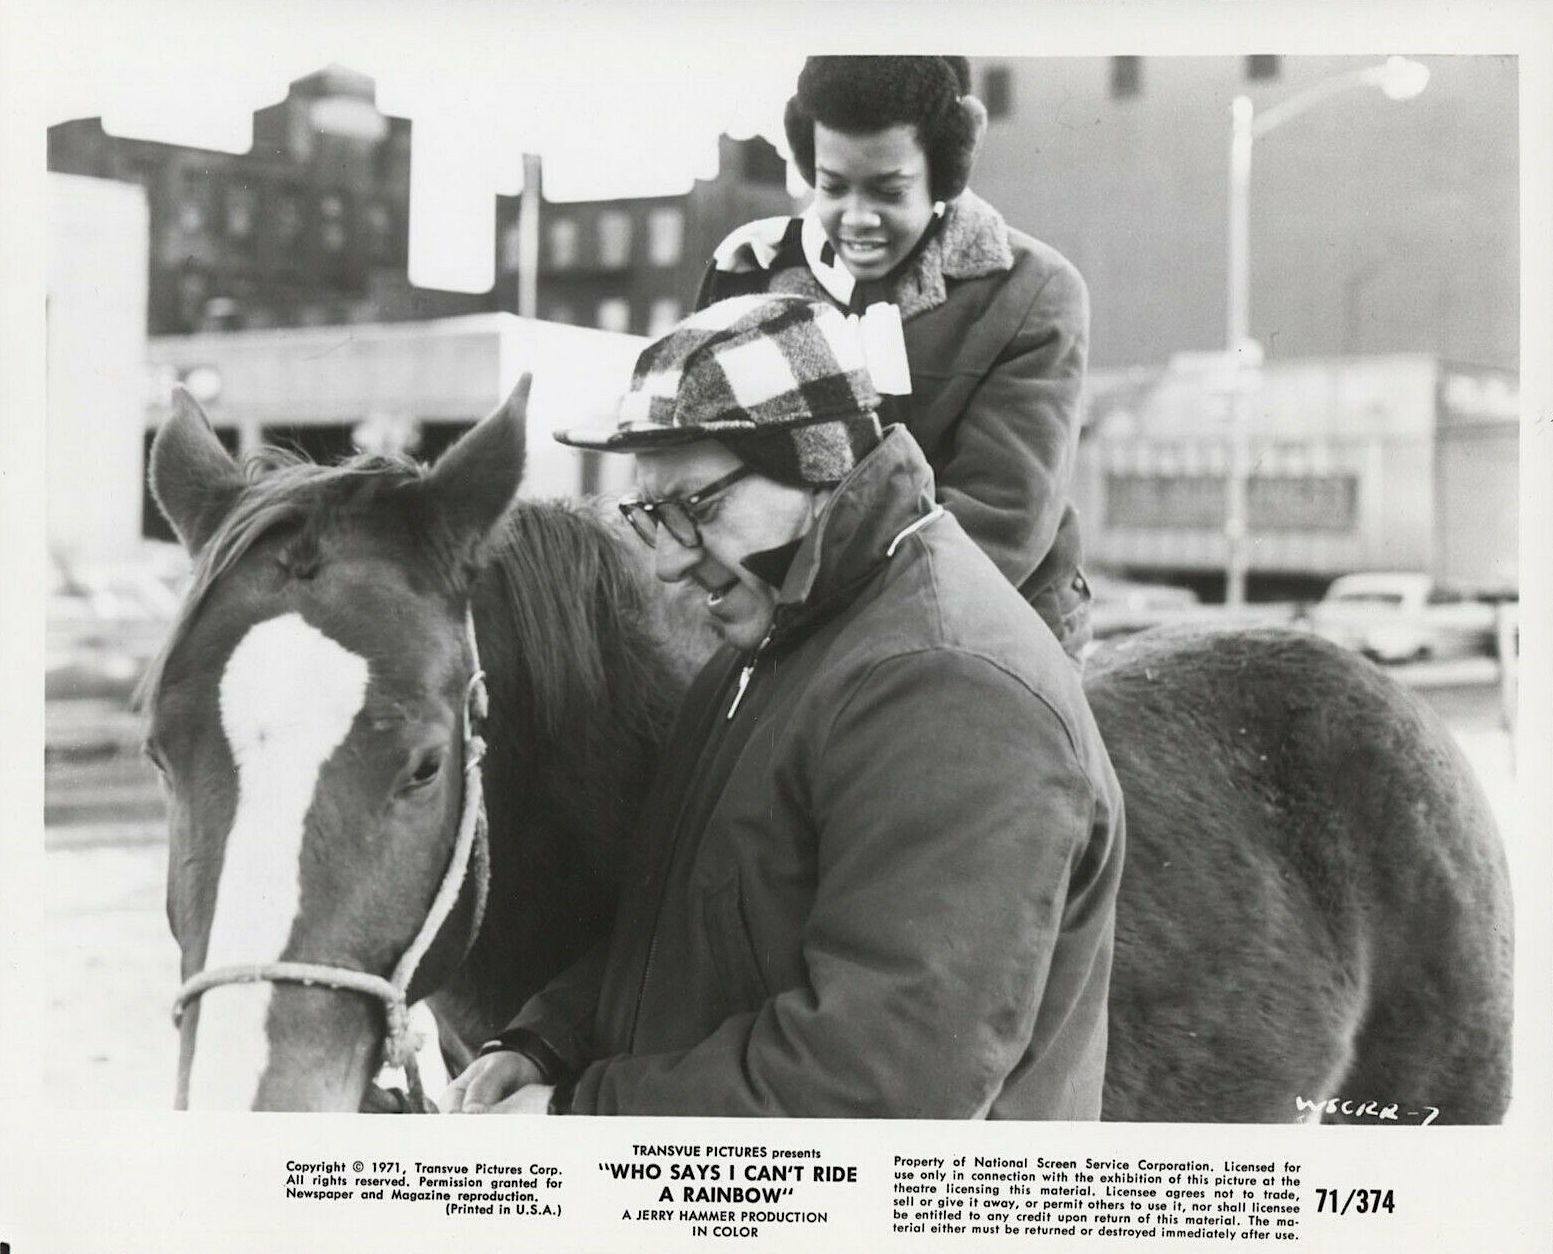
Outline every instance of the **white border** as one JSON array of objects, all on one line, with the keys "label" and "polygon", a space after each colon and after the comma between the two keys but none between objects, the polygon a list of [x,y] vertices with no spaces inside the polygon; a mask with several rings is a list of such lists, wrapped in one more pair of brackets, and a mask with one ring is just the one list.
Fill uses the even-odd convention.
[{"label": "white border", "polygon": [[[21,1251],[372,1248],[506,1250],[523,1241],[548,1249],[684,1248],[680,1227],[619,1226],[620,1192],[589,1187],[600,1157],[622,1157],[640,1139],[816,1145],[830,1158],[864,1166],[870,1180],[827,1226],[760,1237],[754,1249],[936,1248],[919,1240],[885,1241],[888,1157],[895,1152],[1271,1155],[1305,1163],[1307,1183],[1395,1185],[1402,1206],[1383,1222],[1304,1222],[1299,1249],[1542,1250],[1553,1236],[1549,1199],[1550,1003],[1518,1006],[1538,1047],[1516,1058],[1516,1119],[1504,1128],[1430,1131],[1017,1126],[976,1128],[832,1123],[754,1127],[717,1121],[369,1121],[331,1118],[65,1114],[52,1109],[39,1083],[39,1025],[44,994],[34,938],[41,935],[41,784],[43,351],[42,88],[48,75],[71,74],[72,4],[5,0],[0,8],[0,123],[5,135],[0,234],[4,407],[0,438],[0,541],[4,544],[0,750],[0,1038],[8,1090],[0,1103],[0,1238]],[[512,46],[515,74],[531,56],[588,56],[602,48],[658,63],[665,77],[688,73],[731,42],[755,43],[788,58],[819,50],[955,50],[974,55],[1309,53],[1518,54],[1522,97],[1522,394],[1528,416],[1523,441],[1523,805],[1527,828],[1547,827],[1553,684],[1548,645],[1550,493],[1553,476],[1553,258],[1549,208],[1553,203],[1553,7],[1534,3],[1193,3],[977,3],[651,4],[387,3],[275,0],[266,21],[314,23],[338,41],[361,21],[387,27],[453,73],[460,50],[503,39]],[[565,1164],[583,1211],[563,1229],[277,1204],[285,1158],[537,1159]],[[123,50],[157,73],[200,52],[183,34],[209,25],[185,0],[139,0],[136,41]],[[1549,883],[1546,843],[1522,882],[1519,962],[1553,971],[1549,917],[1531,886]],[[1017,1248],[1058,1248],[1019,1238]]]}]

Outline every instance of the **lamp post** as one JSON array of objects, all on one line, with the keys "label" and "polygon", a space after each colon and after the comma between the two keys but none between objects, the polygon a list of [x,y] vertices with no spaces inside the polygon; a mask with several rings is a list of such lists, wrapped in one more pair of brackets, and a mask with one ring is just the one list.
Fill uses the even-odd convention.
[{"label": "lamp post", "polygon": [[1249,272],[1250,187],[1253,142],[1330,97],[1359,86],[1377,86],[1390,100],[1403,101],[1416,97],[1428,84],[1429,68],[1405,57],[1391,56],[1383,62],[1326,78],[1256,114],[1251,97],[1240,94],[1232,101],[1232,132],[1229,163],[1227,324],[1226,353],[1230,369],[1230,461],[1226,495],[1226,604],[1234,606],[1244,605],[1249,549],[1248,513],[1249,447],[1247,396],[1261,362],[1261,350],[1249,336],[1250,291]]},{"label": "lamp post", "polygon": [[537,318],[540,217],[542,197],[542,163],[539,154],[524,153],[522,158],[523,184],[518,213],[518,236],[517,315],[529,319]]}]

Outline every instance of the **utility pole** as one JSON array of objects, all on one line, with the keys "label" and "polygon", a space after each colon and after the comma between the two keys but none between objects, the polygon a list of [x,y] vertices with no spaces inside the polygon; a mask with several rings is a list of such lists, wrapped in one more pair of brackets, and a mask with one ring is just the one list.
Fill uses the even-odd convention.
[{"label": "utility pole", "polygon": [[1249,306],[1249,196],[1251,169],[1253,104],[1249,97],[1242,95],[1233,100],[1230,160],[1227,329],[1226,340],[1230,379],[1229,406],[1230,443],[1225,516],[1226,562],[1225,604],[1236,608],[1245,604],[1247,571],[1249,563],[1248,481],[1250,472],[1247,387],[1251,380],[1247,373]]},{"label": "utility pole", "polygon": [[1232,130],[1229,163],[1228,225],[1228,285],[1225,353],[1229,387],[1230,456],[1226,488],[1225,535],[1226,605],[1244,605],[1250,553],[1248,490],[1250,474],[1249,396],[1259,383],[1262,351],[1249,335],[1250,283],[1249,261],[1250,197],[1253,142],[1317,104],[1358,86],[1376,87],[1392,101],[1410,100],[1424,90],[1430,75],[1425,65],[1396,55],[1382,62],[1323,79],[1257,114],[1250,96],[1240,95],[1232,101]]},{"label": "utility pole", "polygon": [[518,228],[519,236],[517,311],[519,316],[532,319],[537,317],[537,299],[540,231],[539,222],[542,191],[542,164],[539,154],[525,153],[522,158],[523,183],[519,207]]}]

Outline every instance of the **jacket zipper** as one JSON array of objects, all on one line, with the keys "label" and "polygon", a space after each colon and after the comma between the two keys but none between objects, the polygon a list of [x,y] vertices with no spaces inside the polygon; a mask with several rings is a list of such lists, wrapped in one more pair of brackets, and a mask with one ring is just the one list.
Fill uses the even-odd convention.
[{"label": "jacket zipper", "polygon": [[[627,1043],[634,1043],[641,1010],[657,951],[663,898],[667,890],[668,871],[681,839],[681,829],[691,798],[687,789],[687,795],[682,800],[676,817],[667,860],[663,868],[663,878],[659,885],[659,901],[655,913],[648,951],[640,980]],[[741,670],[733,699],[724,721],[731,720],[743,698],[761,654],[770,642],[773,629],[769,629]],[[701,748],[704,756],[711,747],[709,743]]]},{"label": "jacket zipper", "polygon": [[769,629],[752,654],[740,673],[735,694],[724,721],[731,721],[744,696],[762,652],[766,649],[771,639],[773,629]]}]

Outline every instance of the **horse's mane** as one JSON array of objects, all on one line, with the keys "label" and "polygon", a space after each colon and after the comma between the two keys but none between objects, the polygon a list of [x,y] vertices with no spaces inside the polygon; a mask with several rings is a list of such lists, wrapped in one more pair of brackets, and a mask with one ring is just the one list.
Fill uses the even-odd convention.
[{"label": "horse's mane", "polygon": [[[297,567],[317,559],[319,537],[333,519],[349,511],[371,507],[404,495],[403,489],[424,480],[427,469],[409,458],[364,454],[331,466],[322,466],[284,450],[266,446],[246,456],[243,467],[246,486],[198,554],[188,588],[163,647],[154,655],[134,693],[135,706],[151,713],[167,660],[184,638],[216,582],[265,537],[286,529],[295,533],[284,560]],[[436,546],[446,537],[426,536],[426,543]]]},{"label": "horse's mane", "polygon": [[591,502],[517,502],[492,540],[476,599],[494,622],[482,625],[482,650],[509,647],[522,655],[507,669],[524,673],[536,729],[551,737],[563,736],[589,708],[607,698],[628,723],[656,723],[655,703],[662,694],[665,632],[661,605],[643,568]]},{"label": "horse's mane", "polygon": [[683,672],[669,606],[631,547],[590,502],[522,502],[512,508],[495,536],[473,598],[483,663],[491,684],[491,748],[486,790],[495,820],[505,792],[521,793],[525,819],[565,832],[600,874],[616,873],[620,842],[627,837],[682,689]]}]

